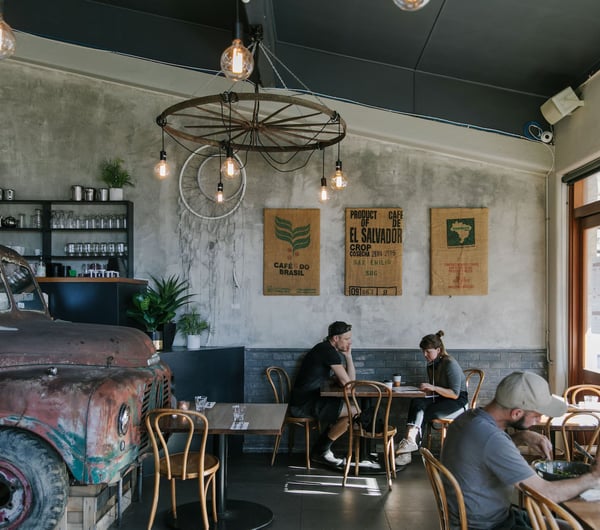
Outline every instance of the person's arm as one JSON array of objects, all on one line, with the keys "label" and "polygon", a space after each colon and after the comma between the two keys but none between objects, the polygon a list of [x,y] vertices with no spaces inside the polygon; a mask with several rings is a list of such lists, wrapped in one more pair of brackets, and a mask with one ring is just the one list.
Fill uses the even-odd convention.
[{"label": "person's arm", "polygon": [[349,348],[348,351],[340,352],[345,358],[346,364],[346,368],[341,364],[332,365],[331,367],[338,382],[342,387],[348,382],[356,379],[356,373],[351,352],[351,348]]},{"label": "person's arm", "polygon": [[[538,491],[543,495],[558,503],[568,500],[577,496],[585,490],[600,486],[600,464],[597,460],[593,465],[590,473],[585,473],[577,478],[567,479],[556,481],[548,481],[536,474],[521,482],[533,488]],[[518,488],[518,483],[514,485]]]},{"label": "person's arm", "polygon": [[553,449],[550,440],[545,436],[532,430],[519,430],[509,434],[516,446],[522,445],[526,445],[535,453],[549,460],[553,458],[552,453]]},{"label": "person's arm", "polygon": [[[459,396],[461,383],[462,371],[458,365],[458,363],[450,362],[447,367],[447,378],[450,384],[453,388],[448,388],[428,383],[421,383],[419,387],[420,390],[434,392],[443,397],[456,400]],[[453,387],[459,390],[455,391]]]}]

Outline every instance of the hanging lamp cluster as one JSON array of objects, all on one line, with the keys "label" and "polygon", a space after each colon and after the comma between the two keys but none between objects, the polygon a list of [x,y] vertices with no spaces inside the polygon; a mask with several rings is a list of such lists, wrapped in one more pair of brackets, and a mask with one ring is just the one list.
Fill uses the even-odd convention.
[{"label": "hanging lamp cluster", "polygon": [[[236,17],[232,44],[221,55],[221,66],[224,76],[237,83],[242,82],[238,90],[185,100],[166,109],[155,119],[163,134],[167,134],[185,147],[187,143],[213,146],[217,148],[224,159],[221,165],[215,201],[223,202],[228,179],[238,179],[241,168],[246,166],[249,152],[258,153],[275,171],[290,172],[304,167],[314,152],[338,144],[337,161],[330,185],[331,190],[343,190],[347,185],[347,178],[342,169],[339,144],[346,134],[346,124],[339,114],[322,103],[316,94],[307,89],[301,94],[287,89],[273,62],[279,61],[262,42],[262,26],[251,27],[251,43],[248,48],[244,47],[242,39],[242,28],[239,17],[239,0],[236,0]],[[255,66],[259,52],[263,54],[266,62],[272,67],[283,88],[269,89],[261,88],[260,81],[254,82],[249,79],[253,72],[257,75]],[[163,144],[160,160],[167,162]],[[327,189],[327,180],[323,174],[321,181]],[[243,164],[240,158],[241,153],[245,154]]]}]

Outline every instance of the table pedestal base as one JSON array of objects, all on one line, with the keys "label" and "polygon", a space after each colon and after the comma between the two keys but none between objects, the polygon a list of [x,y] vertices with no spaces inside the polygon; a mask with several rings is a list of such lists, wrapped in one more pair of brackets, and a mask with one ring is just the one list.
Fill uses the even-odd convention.
[{"label": "table pedestal base", "polygon": [[[208,516],[211,527],[220,530],[255,530],[263,528],[269,525],[273,520],[273,514],[271,510],[265,506],[253,502],[241,500],[227,500],[227,508],[225,512],[218,515],[219,519],[216,524],[213,522],[210,507]],[[199,503],[195,502],[178,506],[177,511],[178,515],[177,520],[173,519],[171,510],[166,515],[166,523],[169,528],[180,530],[196,530],[202,526],[200,508]]]}]

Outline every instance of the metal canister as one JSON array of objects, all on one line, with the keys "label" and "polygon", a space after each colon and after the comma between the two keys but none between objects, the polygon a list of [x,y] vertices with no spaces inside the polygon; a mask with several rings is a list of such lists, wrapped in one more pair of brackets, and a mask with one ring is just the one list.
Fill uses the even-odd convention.
[{"label": "metal canister", "polygon": [[0,189],[0,201],[3,200],[4,192],[4,191],[1,187]]},{"label": "metal canister", "polygon": [[15,193],[13,189],[5,189],[4,192],[4,200],[6,200],[11,201],[15,199]]},{"label": "metal canister", "polygon": [[94,201],[95,191],[95,189],[93,188],[85,188],[84,191],[84,200],[87,201]]},{"label": "metal canister", "polygon": [[80,185],[75,185],[71,186],[71,199],[74,201],[82,201],[83,195],[83,187]]},{"label": "metal canister", "polygon": [[109,192],[108,188],[101,188],[97,189],[97,200],[100,201],[108,201],[109,199]]}]

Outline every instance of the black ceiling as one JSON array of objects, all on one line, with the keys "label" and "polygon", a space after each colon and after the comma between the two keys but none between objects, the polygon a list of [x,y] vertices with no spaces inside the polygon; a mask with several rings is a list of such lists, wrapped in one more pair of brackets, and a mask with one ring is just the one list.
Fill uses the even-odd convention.
[{"label": "black ceiling", "polygon": [[[575,88],[600,66],[600,1],[592,0],[431,0],[420,12],[405,12],[396,7],[392,0],[252,0],[238,5],[244,25],[263,25],[264,43],[310,91],[363,104],[520,135],[529,121],[536,121],[547,127],[538,109],[543,102],[568,86]],[[5,0],[4,18],[16,30],[61,41],[120,52],[177,65],[212,71],[218,70],[220,54],[231,42],[236,0]],[[262,64],[260,81],[267,86],[276,82],[271,71]],[[289,75],[283,75],[288,88],[300,85]]]}]

